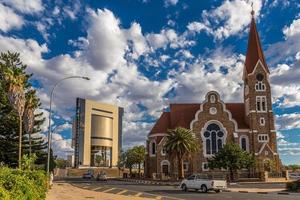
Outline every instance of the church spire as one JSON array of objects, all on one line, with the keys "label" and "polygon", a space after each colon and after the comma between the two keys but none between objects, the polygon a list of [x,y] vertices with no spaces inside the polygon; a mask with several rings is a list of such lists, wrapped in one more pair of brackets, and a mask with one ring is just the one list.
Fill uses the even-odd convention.
[{"label": "church spire", "polygon": [[247,73],[247,74],[252,73],[258,61],[259,60],[260,60],[268,73],[269,73],[269,70],[266,63],[262,49],[259,37],[257,30],[255,21],[254,16],[255,13],[253,9],[253,5],[252,3],[252,7],[251,16],[252,14],[251,20],[249,36],[248,41],[248,45],[245,63],[245,69]]}]

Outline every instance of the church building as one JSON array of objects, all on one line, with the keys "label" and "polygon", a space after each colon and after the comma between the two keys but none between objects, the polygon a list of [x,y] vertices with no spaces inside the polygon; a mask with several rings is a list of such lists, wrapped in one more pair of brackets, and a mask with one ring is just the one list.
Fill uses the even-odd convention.
[{"label": "church building", "polygon": [[[240,103],[224,103],[221,96],[216,91],[211,91],[206,94],[205,99],[202,103],[188,104],[181,103],[171,104],[169,112],[163,112],[149,133],[146,145],[147,151],[145,166],[145,172],[146,176],[151,177],[155,174],[173,175],[177,173],[177,169],[176,160],[171,160],[164,148],[168,129],[173,129],[177,127],[183,127],[192,131],[198,141],[201,148],[196,152],[185,158],[184,163],[184,170],[186,175],[194,173],[209,173],[217,171],[209,169],[207,160],[221,149],[223,145],[230,142],[238,144],[244,150],[256,156],[256,167],[252,171],[257,174],[268,170],[265,165],[271,162],[274,166],[274,171],[279,172],[281,169],[281,162],[277,152],[276,135],[272,105],[270,74],[262,49],[254,17],[254,11],[251,12],[252,16],[248,41],[248,45],[242,78],[244,82],[244,102]],[[218,170],[221,172],[225,170]]]}]

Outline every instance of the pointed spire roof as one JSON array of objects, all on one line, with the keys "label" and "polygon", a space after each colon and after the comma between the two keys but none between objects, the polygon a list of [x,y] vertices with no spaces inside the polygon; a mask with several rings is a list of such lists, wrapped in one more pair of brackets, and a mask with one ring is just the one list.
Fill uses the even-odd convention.
[{"label": "pointed spire roof", "polygon": [[248,45],[245,63],[245,67],[247,74],[252,73],[258,61],[259,60],[260,60],[268,73],[269,73],[269,70],[265,60],[261,45],[259,37],[257,30],[255,21],[254,16],[254,11],[252,10],[251,14],[252,16],[248,41]]}]

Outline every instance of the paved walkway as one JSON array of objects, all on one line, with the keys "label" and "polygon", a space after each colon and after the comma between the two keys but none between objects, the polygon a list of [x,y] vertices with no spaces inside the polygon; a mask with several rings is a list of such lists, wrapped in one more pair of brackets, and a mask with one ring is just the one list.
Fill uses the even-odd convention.
[{"label": "paved walkway", "polygon": [[[47,195],[46,200],[84,200],[88,199],[103,200],[128,200],[128,196],[124,196],[115,194],[106,193],[94,191],[82,189],[71,185],[67,183],[54,183],[53,187],[49,190]],[[130,200],[149,200],[149,198],[135,197],[137,196],[130,196]]]}]

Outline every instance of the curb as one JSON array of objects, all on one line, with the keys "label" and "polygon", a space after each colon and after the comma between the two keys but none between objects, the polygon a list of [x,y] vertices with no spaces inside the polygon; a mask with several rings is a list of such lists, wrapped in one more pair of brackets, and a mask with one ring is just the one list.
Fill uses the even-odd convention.
[{"label": "curb", "polygon": [[158,185],[173,186],[177,186],[180,184],[178,183],[161,182],[153,181],[144,180],[128,179],[114,179],[116,180],[128,182],[132,182],[145,184]]}]

